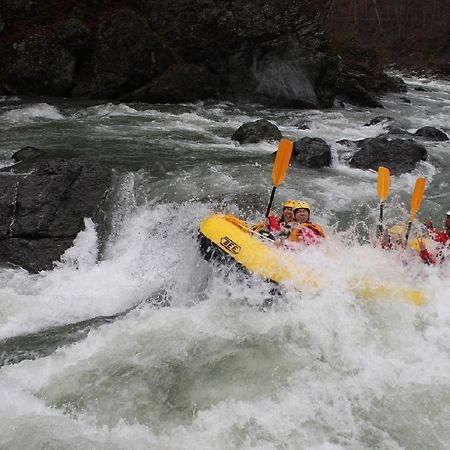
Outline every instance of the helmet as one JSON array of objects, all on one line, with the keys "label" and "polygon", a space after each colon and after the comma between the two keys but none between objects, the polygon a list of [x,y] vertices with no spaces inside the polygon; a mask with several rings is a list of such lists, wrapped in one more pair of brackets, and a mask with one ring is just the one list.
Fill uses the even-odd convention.
[{"label": "helmet", "polygon": [[389,230],[389,234],[391,235],[402,236],[406,235],[406,227],[402,225],[400,225],[396,224],[398,225],[393,225]]},{"label": "helmet", "polygon": [[427,247],[429,243],[429,239],[421,237],[420,238],[416,237],[417,238],[414,238],[410,244],[410,248],[418,252],[420,251],[419,240],[420,239]]},{"label": "helmet", "polygon": [[304,201],[297,201],[296,203],[295,201],[295,205],[293,208],[294,210],[299,209],[301,208],[306,209],[310,212],[311,212],[311,208],[310,204]]},{"label": "helmet", "polygon": [[282,206],[284,207],[282,208],[286,208],[286,207],[290,208],[294,208],[295,206],[298,202],[294,200],[288,200],[284,202]]},{"label": "helmet", "polygon": [[450,216],[450,210],[445,214],[448,216]]}]

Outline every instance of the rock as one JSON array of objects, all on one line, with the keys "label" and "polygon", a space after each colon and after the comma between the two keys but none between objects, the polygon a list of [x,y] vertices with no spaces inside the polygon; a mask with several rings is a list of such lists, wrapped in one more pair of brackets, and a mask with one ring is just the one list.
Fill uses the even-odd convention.
[{"label": "rock", "polygon": [[250,143],[257,143],[263,141],[278,141],[283,137],[280,131],[275,125],[265,119],[261,119],[254,122],[249,122],[242,125],[238,128],[232,136],[231,139],[237,141],[241,144]]},{"label": "rock", "polygon": [[383,136],[373,138],[369,138],[357,141],[355,143],[359,149],[349,160],[349,166],[356,168],[377,170],[379,166],[384,166],[390,169],[393,175],[407,172],[411,172],[419,161],[426,160],[427,154],[425,147],[411,139],[401,140],[403,139],[394,139],[390,140]]},{"label": "rock", "polygon": [[122,96],[120,100],[127,101],[137,101],[154,103],[187,102],[193,102],[197,100],[214,99],[218,98],[219,84],[218,78],[209,72],[207,68],[197,65],[179,65],[171,68],[159,77],[155,79],[133,92]]},{"label": "rock", "polygon": [[445,132],[440,129],[434,127],[428,126],[420,128],[413,134],[416,136],[432,141],[445,141],[450,140],[448,136]]},{"label": "rock", "polygon": [[294,142],[293,156],[300,165],[305,167],[316,168],[327,167],[331,165],[331,148],[323,139],[306,137]]},{"label": "rock", "polygon": [[3,19],[0,13],[0,34],[2,34],[4,30],[5,26],[4,20]]},{"label": "rock", "polygon": [[299,129],[303,130],[307,130],[311,129],[312,122],[310,119],[304,118],[300,118],[298,119],[289,121],[289,125],[297,127]]},{"label": "rock", "polygon": [[382,89],[383,89],[387,92],[407,92],[407,86],[405,82],[402,78],[398,76],[394,76],[386,75],[386,77],[383,82],[382,85]]},{"label": "rock", "polygon": [[83,229],[85,217],[95,218],[99,208],[111,185],[111,172],[96,161],[76,159],[70,160],[44,160],[32,161],[33,171],[24,173],[22,163],[10,168],[10,173],[0,173],[0,262],[18,265],[32,272],[36,272],[52,268],[53,264],[72,243],[79,231]]},{"label": "rock", "polygon": [[413,137],[413,134],[412,134],[406,130],[403,129],[395,126],[389,126],[388,129],[388,133],[386,133],[390,136],[404,136]]},{"label": "rock", "polygon": [[77,56],[81,55],[89,36],[89,30],[85,24],[79,19],[75,17],[70,17],[70,18],[55,25],[55,30],[56,38],[60,45],[73,55]]},{"label": "rock", "polygon": [[[326,33],[318,19],[316,5],[308,0],[292,2],[273,2],[237,0],[229,4],[212,0],[196,0],[190,1],[168,0],[163,6],[156,0],[128,3],[126,8],[119,2],[112,2],[106,9],[103,2],[62,3],[50,0],[44,6],[38,2],[26,2],[30,7],[18,7],[15,1],[7,1],[1,16],[8,22],[17,22],[19,31],[0,43],[0,80],[18,93],[52,94],[94,98],[133,99],[144,101],[184,102],[212,98],[225,100],[259,102],[270,105],[302,107],[333,107],[337,66],[337,58],[330,46]],[[25,24],[38,23],[38,34]]]},{"label": "rock", "polygon": [[376,108],[383,108],[382,104],[376,97],[376,96],[389,90],[389,78],[383,70],[382,66],[378,63],[375,51],[362,46],[355,40],[348,42],[342,42],[334,41],[334,48],[341,58],[336,85],[338,95],[354,104]]},{"label": "rock", "polygon": [[384,122],[389,123],[394,121],[394,119],[392,117],[388,116],[376,116],[376,117],[372,119],[367,123],[364,124],[364,126],[370,126],[375,125],[381,122]]},{"label": "rock", "polygon": [[27,146],[22,148],[16,152],[12,155],[12,159],[17,162],[20,162],[33,160],[38,158],[42,156],[43,155],[43,151],[37,148],[31,146]]},{"label": "rock", "polygon": [[46,95],[54,95],[59,96],[68,94],[73,86],[76,62],[76,58],[63,48],[61,48],[49,35],[39,36],[33,35],[19,44],[13,47],[14,52],[14,56],[9,62],[3,77],[8,88],[22,94],[29,94],[38,93]]},{"label": "rock", "polygon": [[106,16],[92,31],[92,35],[86,44],[87,48],[80,61],[77,81],[73,93],[78,96],[87,96],[93,98],[115,98],[124,93],[134,90],[154,77],[159,75],[168,67],[169,55],[163,49],[158,39],[151,31],[146,20],[130,9],[124,8],[118,10],[110,16]]}]

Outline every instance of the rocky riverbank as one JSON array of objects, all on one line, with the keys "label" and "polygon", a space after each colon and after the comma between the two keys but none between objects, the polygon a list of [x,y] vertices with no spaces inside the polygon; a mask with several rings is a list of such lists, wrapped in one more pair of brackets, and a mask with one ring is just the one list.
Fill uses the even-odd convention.
[{"label": "rocky riverbank", "polygon": [[199,0],[183,2],[173,0],[166,2],[163,9],[157,1],[129,2],[125,8],[121,2],[28,1],[7,0],[2,10],[0,24],[0,93],[53,95],[131,101],[172,103],[214,99],[260,102],[267,105],[316,108],[332,107],[337,94],[354,103],[374,107],[382,106],[378,96],[389,90],[399,90],[400,84],[384,73],[374,54],[364,50],[351,50],[359,55],[355,58],[341,57],[344,52],[331,45],[320,19],[318,2],[307,0],[262,2]]}]

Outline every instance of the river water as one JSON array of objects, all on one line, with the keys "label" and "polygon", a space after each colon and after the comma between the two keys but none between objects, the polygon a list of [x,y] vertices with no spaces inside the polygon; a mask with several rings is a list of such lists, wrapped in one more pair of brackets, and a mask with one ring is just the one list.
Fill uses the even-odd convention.
[{"label": "river water", "polygon": [[[374,172],[351,169],[344,163],[347,150],[335,141],[376,136],[385,132],[386,122],[369,127],[363,125],[379,114],[393,117],[411,132],[428,125],[447,129],[450,112],[450,82],[408,77],[409,93],[385,96],[383,111],[347,106],[324,111],[273,109],[227,103],[163,105],[73,102],[59,99],[0,98],[0,165],[11,165],[11,155],[23,146],[32,145],[63,157],[82,156],[98,158],[117,173],[113,207],[108,215],[109,231],[106,237],[88,217],[86,227],[53,270],[31,275],[18,268],[0,267],[0,449],[370,449],[447,449],[450,445],[450,262],[438,267],[427,267],[408,253],[388,254],[371,244],[379,209]],[[319,274],[321,291],[300,293],[286,285],[272,308],[261,307],[271,295],[271,286],[254,277],[242,280],[239,273],[203,262],[197,248],[196,238],[199,221],[213,211],[232,213],[255,223],[262,218],[271,191],[272,154],[277,144],[264,143],[239,146],[229,138],[242,123],[261,118],[275,122],[286,138],[321,137],[331,145],[334,157],[332,167],[316,171],[293,164],[275,196],[275,210],[285,198],[305,199],[313,205],[313,218],[328,231],[325,245],[302,252],[300,261]],[[430,157],[412,173],[391,178],[391,192],[385,208],[386,225],[408,221],[410,196],[417,176],[427,179],[426,196],[418,216],[421,221],[430,218],[440,227],[449,208],[450,144],[425,142]],[[358,297],[350,287],[355,275],[420,288],[426,295],[426,303],[420,307],[389,294],[372,302]],[[310,121],[310,130],[297,128],[304,120]],[[417,222],[414,233],[423,231]]]}]

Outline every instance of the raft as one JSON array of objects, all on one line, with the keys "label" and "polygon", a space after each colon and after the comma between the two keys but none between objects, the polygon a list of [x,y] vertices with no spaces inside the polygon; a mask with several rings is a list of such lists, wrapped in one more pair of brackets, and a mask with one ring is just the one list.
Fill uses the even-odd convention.
[{"label": "raft", "polygon": [[[223,262],[236,264],[241,268],[251,273],[256,274],[266,280],[291,286],[302,292],[316,292],[320,290],[321,286],[319,275],[307,267],[300,264],[293,253],[276,247],[273,241],[252,230],[248,224],[234,216],[214,213],[200,222],[198,238],[201,254],[207,261],[216,260]],[[349,288],[356,296],[367,299],[384,298],[388,297],[408,300],[417,305],[423,304],[424,298],[423,292],[417,289],[385,283],[367,278],[354,278],[351,282]]]}]

